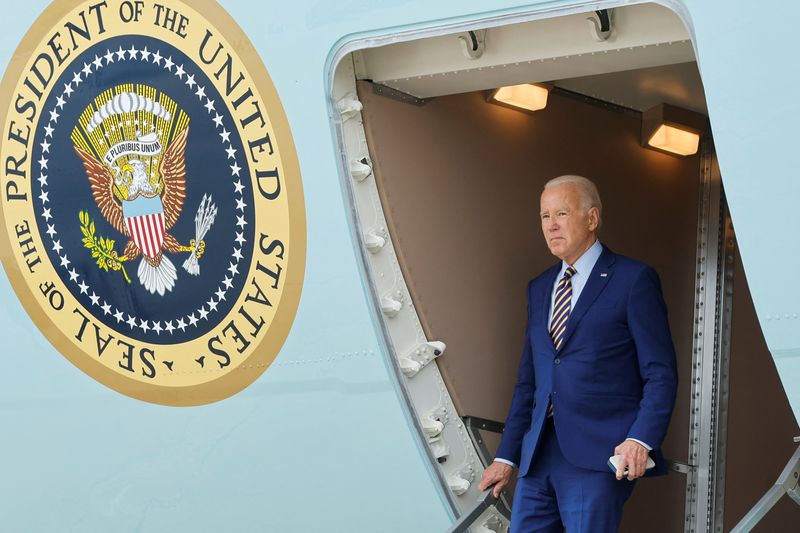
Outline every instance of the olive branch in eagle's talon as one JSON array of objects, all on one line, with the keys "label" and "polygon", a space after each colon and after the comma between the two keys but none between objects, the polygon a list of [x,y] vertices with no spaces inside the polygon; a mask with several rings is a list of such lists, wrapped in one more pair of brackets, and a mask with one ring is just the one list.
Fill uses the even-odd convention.
[{"label": "olive branch in eagle's talon", "polygon": [[107,271],[111,270],[116,271],[121,270],[126,280],[130,285],[131,281],[122,263],[127,260],[126,256],[120,257],[114,249],[115,241],[109,238],[99,237],[95,236],[95,225],[89,216],[87,211],[79,211],[79,218],[81,226],[81,230],[84,236],[82,240],[85,247],[91,251],[92,257],[96,259],[96,263],[102,270]]}]

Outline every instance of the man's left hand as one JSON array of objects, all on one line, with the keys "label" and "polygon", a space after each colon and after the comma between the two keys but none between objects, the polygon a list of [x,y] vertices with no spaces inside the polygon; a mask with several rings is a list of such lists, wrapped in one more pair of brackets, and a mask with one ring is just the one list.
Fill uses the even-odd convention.
[{"label": "man's left hand", "polygon": [[616,480],[622,480],[624,471],[627,466],[628,472],[627,478],[631,481],[644,475],[648,456],[648,450],[640,444],[632,440],[626,440],[616,447],[614,451],[615,455],[621,456],[616,473]]}]

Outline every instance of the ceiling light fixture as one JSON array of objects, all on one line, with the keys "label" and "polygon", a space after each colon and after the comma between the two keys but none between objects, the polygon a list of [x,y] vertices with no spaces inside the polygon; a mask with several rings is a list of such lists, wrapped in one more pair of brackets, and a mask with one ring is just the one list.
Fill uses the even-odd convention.
[{"label": "ceiling light fixture", "polygon": [[704,115],[667,104],[660,104],[649,109],[642,114],[642,135],[641,140],[642,146],[674,155],[687,156],[697,153],[701,136],[707,131],[708,120]]},{"label": "ceiling light fixture", "polygon": [[545,108],[547,104],[547,100],[550,88],[548,84],[522,84],[518,85],[501,87],[493,91],[489,96],[488,101],[495,104],[514,109],[529,112],[534,112]]}]

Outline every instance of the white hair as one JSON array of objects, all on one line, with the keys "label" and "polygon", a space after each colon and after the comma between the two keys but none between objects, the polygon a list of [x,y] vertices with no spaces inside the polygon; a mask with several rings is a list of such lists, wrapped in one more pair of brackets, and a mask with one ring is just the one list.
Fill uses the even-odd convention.
[{"label": "white hair", "polygon": [[591,207],[596,207],[598,211],[599,220],[602,220],[602,204],[598,190],[596,186],[592,181],[585,177],[577,175],[562,175],[548,181],[544,186],[544,189],[569,184],[574,184],[578,186],[582,199],[584,209],[588,211]]}]

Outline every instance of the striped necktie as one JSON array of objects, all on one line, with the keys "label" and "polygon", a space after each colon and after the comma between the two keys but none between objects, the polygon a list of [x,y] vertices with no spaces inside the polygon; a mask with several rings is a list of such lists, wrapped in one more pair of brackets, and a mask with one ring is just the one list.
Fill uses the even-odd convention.
[{"label": "striped necktie", "polygon": [[569,266],[566,270],[557,287],[554,301],[550,332],[556,350],[560,349],[563,339],[571,309],[572,289],[571,279],[577,272],[574,267]]}]

